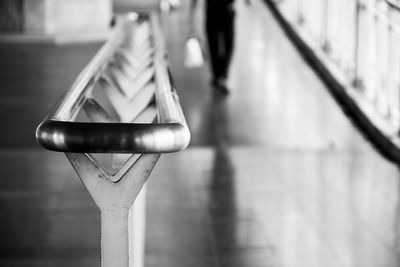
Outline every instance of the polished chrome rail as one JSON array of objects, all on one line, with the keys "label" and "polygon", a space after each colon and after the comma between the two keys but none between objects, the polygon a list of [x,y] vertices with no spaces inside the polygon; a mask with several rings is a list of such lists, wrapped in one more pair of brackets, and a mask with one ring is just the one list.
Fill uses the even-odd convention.
[{"label": "polished chrome rail", "polygon": [[36,133],[37,140],[46,149],[63,152],[102,153],[162,153],[180,151],[188,145],[190,138],[190,134],[183,115],[176,92],[171,86],[171,81],[167,66],[165,49],[157,16],[152,15],[150,21],[153,32],[152,39],[154,43],[154,54],[152,59],[154,67],[155,99],[158,116],[158,123],[129,123],[125,122],[121,123],[121,119],[116,122],[80,122],[74,121],[78,114],[86,105],[92,101],[93,91],[97,83],[106,77],[107,70],[119,55],[118,51],[127,46],[126,33],[130,28],[133,21],[141,18],[123,18],[117,25],[112,38],[101,49],[79,76],[71,88],[52,110],[46,118],[39,126]]}]

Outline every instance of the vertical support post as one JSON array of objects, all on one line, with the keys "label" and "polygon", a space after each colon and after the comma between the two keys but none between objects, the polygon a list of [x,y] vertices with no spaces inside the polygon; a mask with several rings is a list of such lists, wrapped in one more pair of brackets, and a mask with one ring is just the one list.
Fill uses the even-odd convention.
[{"label": "vertical support post", "polygon": [[300,26],[304,24],[305,20],[304,21],[304,16],[302,8],[303,6],[303,0],[298,0],[297,3],[297,21]]},{"label": "vertical support post", "polygon": [[[369,5],[369,12],[373,14],[373,20],[374,26],[373,24],[374,42],[374,52],[373,50],[374,58],[374,63],[371,71],[373,74],[373,81],[371,85],[369,84],[366,92],[367,92],[366,96],[371,102],[374,106],[376,110],[379,110],[379,94],[378,90],[379,86],[379,76],[380,53],[381,51],[379,50],[380,44],[379,33],[380,35],[379,28],[380,20],[378,14],[378,0],[375,0],[373,5]],[[368,75],[372,75],[369,72]]]},{"label": "vertical support post", "polygon": [[146,184],[145,184],[136,199],[134,204],[131,208],[129,216],[132,223],[129,224],[129,243],[133,245],[135,248],[130,250],[130,256],[129,254],[130,261],[129,266],[140,267],[144,267],[145,243],[145,233],[146,211],[146,196],[147,188]]},{"label": "vertical support post", "polygon": [[113,206],[106,209],[101,210],[101,266],[104,267],[118,266],[125,267],[129,267],[129,237],[128,233],[129,217],[129,210],[124,207]]},{"label": "vertical support post", "polygon": [[[144,249],[143,242],[138,242],[140,248],[135,252],[133,248],[135,240],[141,240],[145,237],[139,234],[134,228],[134,223],[136,216],[135,211],[139,210],[138,213],[144,212],[144,209],[139,209],[132,208],[134,202],[138,196],[152,170],[159,159],[160,154],[146,154],[142,155],[134,162],[129,161],[125,164],[130,164],[126,171],[118,181],[113,181],[110,176],[103,171],[88,154],[66,153],[67,157],[76,171],[101,212],[101,267],[143,267],[143,255]],[[144,218],[138,217],[136,227],[140,227],[139,232],[144,230]],[[139,203],[139,207],[145,203],[143,199]]]},{"label": "vertical support post", "polygon": [[357,88],[359,88],[361,83],[360,81],[359,74],[359,54],[360,26],[360,19],[361,5],[360,0],[355,0],[356,9],[355,20],[355,31],[354,52],[354,71],[353,86]]},{"label": "vertical support post", "polygon": [[323,44],[322,48],[325,53],[329,53],[330,52],[329,37],[329,11],[328,13],[329,5],[328,0],[324,0],[324,8],[323,12],[324,16],[323,34]]}]

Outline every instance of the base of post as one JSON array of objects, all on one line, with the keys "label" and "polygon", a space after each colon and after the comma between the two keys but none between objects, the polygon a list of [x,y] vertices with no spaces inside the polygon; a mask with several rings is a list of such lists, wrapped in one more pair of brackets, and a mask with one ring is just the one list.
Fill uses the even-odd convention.
[{"label": "base of post", "polygon": [[122,267],[129,267],[129,238],[128,234],[129,220],[129,209],[125,209],[118,207],[111,206],[110,208],[102,211],[101,214],[101,267],[111,267],[115,266]]}]

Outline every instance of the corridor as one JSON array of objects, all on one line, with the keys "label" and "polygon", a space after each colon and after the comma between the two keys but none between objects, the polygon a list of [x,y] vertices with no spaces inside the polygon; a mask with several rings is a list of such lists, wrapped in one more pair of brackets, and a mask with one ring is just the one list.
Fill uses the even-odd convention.
[{"label": "corridor", "polygon": [[[325,86],[288,39],[262,0],[254,0],[251,6],[244,5],[243,1],[236,1],[236,33],[235,52],[229,78],[230,94],[226,97],[211,87],[208,67],[187,69],[183,65],[184,44],[187,33],[187,12],[185,8],[171,14],[164,26],[170,62],[176,87],[192,137],[190,145],[184,152],[163,155],[149,178],[147,193],[145,267],[334,267],[394,267],[400,265],[400,188],[398,167],[378,153],[337,104]],[[100,218],[97,208],[63,154],[43,150],[35,142],[35,128],[56,100],[72,83],[77,74],[94,55],[100,43],[56,46],[48,44],[22,45],[0,44],[0,112],[4,126],[0,134],[0,171],[3,177],[0,181],[0,237],[0,266],[74,266],[79,267],[100,266]],[[199,12],[199,33],[203,21]]]}]

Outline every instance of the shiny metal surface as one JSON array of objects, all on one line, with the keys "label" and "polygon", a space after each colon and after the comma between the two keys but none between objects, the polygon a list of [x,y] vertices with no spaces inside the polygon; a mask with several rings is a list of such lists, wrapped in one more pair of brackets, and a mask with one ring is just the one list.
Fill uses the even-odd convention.
[{"label": "shiny metal surface", "polygon": [[[154,68],[154,78],[149,77],[140,84],[138,91],[142,88],[149,79],[154,79],[155,87],[155,96],[159,123],[153,124],[149,123],[143,124],[127,123],[123,116],[116,122],[111,123],[101,122],[80,122],[74,121],[86,103],[93,105],[92,99],[97,84],[103,79],[109,80],[108,74],[118,58],[125,56],[127,62],[132,61],[131,57],[121,50],[128,46],[131,39],[127,41],[126,36],[132,34],[132,29],[137,28],[137,32],[143,32],[146,27],[134,25],[140,18],[133,20],[123,17],[117,25],[112,38],[106,43],[78,77],[72,87],[59,102],[37,129],[36,136],[38,143],[46,149],[65,152],[100,153],[163,153],[179,151],[185,148],[190,140],[190,133],[186,124],[176,93],[171,84],[171,78],[168,71],[165,48],[159,21],[157,14],[152,14],[146,19],[150,22],[154,52],[148,48],[149,53],[145,53],[137,56],[142,56],[138,62],[143,65],[133,67],[142,70],[147,67]],[[144,34],[139,36],[140,48],[142,50],[148,36]],[[153,65],[149,66],[147,58],[152,58]],[[126,87],[132,87],[129,78]],[[118,89],[125,94],[123,89]],[[133,97],[138,94],[133,93]]]},{"label": "shiny metal surface", "polygon": [[181,150],[186,147],[187,140],[186,131],[183,125],[177,122],[158,124],[141,124],[119,123],[91,123],[69,122],[50,120],[46,120],[40,125],[39,142],[43,147],[50,150],[74,152],[97,153],[153,153],[157,152],[162,153],[172,152]]}]

